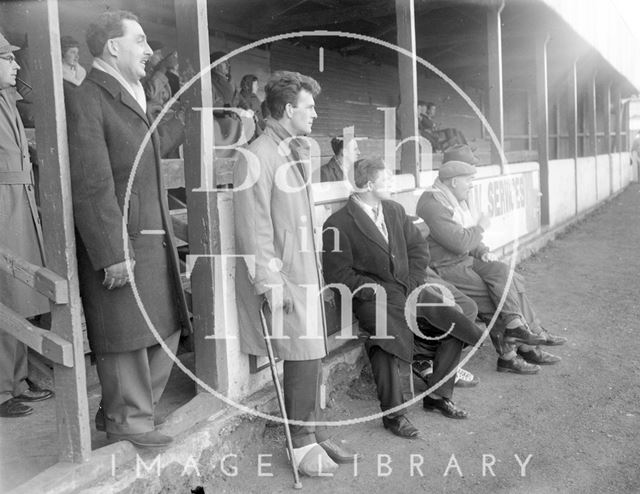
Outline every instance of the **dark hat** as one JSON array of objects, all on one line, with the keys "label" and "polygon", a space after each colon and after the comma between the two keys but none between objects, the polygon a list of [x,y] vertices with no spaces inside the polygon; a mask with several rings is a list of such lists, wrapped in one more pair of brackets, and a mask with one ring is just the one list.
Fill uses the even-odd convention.
[{"label": "dark hat", "polygon": [[478,163],[478,159],[473,154],[468,145],[459,145],[448,149],[444,152],[443,163],[439,170],[439,179],[444,180],[460,176],[467,176],[476,174],[476,169],[474,165]]},{"label": "dark hat", "polygon": [[61,51],[63,55],[69,49],[75,47],[80,47],[80,43],[74,38],[71,36],[65,35],[60,38],[61,47]]},{"label": "dark hat", "polygon": [[0,33],[0,54],[12,52],[20,49],[20,47],[13,45],[11,45],[5,37]]}]

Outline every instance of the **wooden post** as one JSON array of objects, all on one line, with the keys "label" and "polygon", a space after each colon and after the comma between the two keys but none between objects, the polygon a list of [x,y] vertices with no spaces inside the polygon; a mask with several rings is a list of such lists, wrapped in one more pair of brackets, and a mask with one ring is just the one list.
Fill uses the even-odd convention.
[{"label": "wooden post", "polygon": [[[185,173],[185,183],[187,195],[189,250],[191,256],[197,255],[212,256],[220,253],[219,224],[217,206],[216,192],[196,191],[199,187],[213,189],[215,185],[215,174],[202,173],[202,167],[212,171],[214,165],[213,144],[213,114],[208,108],[213,107],[211,78],[208,72],[196,80],[183,95],[186,122],[184,151]],[[195,362],[196,375],[209,386],[219,389],[221,377],[218,373],[218,346],[224,345],[224,341],[205,338],[213,335],[215,306],[215,270],[213,258],[203,257],[195,262],[191,277]],[[175,8],[179,62],[181,72],[193,76],[209,65],[209,36],[206,0],[175,0]],[[212,176],[211,183],[201,183],[201,176]],[[193,108],[203,109],[198,111]]]},{"label": "wooden post", "polygon": [[58,0],[40,1],[29,4],[30,29],[29,36],[33,57],[33,76],[35,103],[36,136],[39,164],[40,196],[45,207],[41,208],[42,221],[48,268],[68,280],[68,304],[63,305],[51,304],[53,333],[72,343],[73,368],[54,365],[59,461],[83,462],[89,458],[91,451],[91,441],[89,424],[80,300],[77,273],[74,225],[73,220],[66,121],[64,102],[58,10]]},{"label": "wooden post", "polygon": [[527,103],[527,150],[532,152],[533,148],[533,128],[534,126],[532,122],[532,118],[533,114],[532,107],[533,106],[531,92],[528,88],[526,93]]},{"label": "wooden post", "polygon": [[536,32],[535,46],[536,74],[537,129],[538,159],[540,170],[541,214],[541,226],[549,225],[550,220],[549,205],[549,149],[548,149],[549,137],[548,81],[547,66],[547,48],[550,37],[542,30]]},{"label": "wooden post", "polygon": [[575,211],[578,212],[578,199],[579,189],[578,176],[579,172],[578,165],[578,94],[577,71],[577,66],[578,60],[574,59],[570,71],[568,82],[568,123],[569,143],[568,141],[569,157],[574,158],[574,168],[575,172],[574,176],[575,186]]},{"label": "wooden post", "polygon": [[554,118],[556,131],[555,142],[555,154],[554,159],[561,159],[561,143],[560,120],[560,91],[555,96]]},{"label": "wooden post", "polygon": [[496,136],[500,150],[491,139],[491,164],[500,164],[501,173],[504,173],[504,164],[501,154],[504,144],[503,76],[502,55],[501,14],[504,7],[504,1],[498,8],[489,8],[486,15],[487,29],[488,67],[488,87],[489,123]]},{"label": "wooden post", "polygon": [[[401,146],[401,172],[414,175],[418,184],[418,170],[419,144],[416,138],[419,136],[417,106],[418,99],[417,80],[417,66],[415,57],[410,57],[398,52],[398,74],[400,94],[399,117],[399,122],[402,139],[413,137],[414,139]],[[397,31],[397,42],[398,46],[407,50],[415,55],[416,49],[415,18],[414,0],[395,0]]]}]

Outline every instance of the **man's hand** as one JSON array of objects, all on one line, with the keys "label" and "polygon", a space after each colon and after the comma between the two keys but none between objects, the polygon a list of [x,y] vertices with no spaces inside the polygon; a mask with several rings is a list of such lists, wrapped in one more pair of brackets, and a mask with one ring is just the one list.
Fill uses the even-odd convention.
[{"label": "man's hand", "polygon": [[[112,265],[106,268],[104,268],[105,276],[104,280],[102,284],[109,290],[121,287],[125,285],[129,282],[129,277],[126,265],[127,261],[122,261],[122,262]],[[131,260],[132,271],[135,267],[135,261]]]},{"label": "man's hand", "polygon": [[488,229],[491,223],[490,216],[483,212],[484,213],[481,213],[477,223],[478,227],[479,226],[485,231]]},{"label": "man's hand", "polygon": [[278,310],[283,309],[286,314],[291,313],[294,307],[293,298],[286,284],[281,285],[283,289],[283,293],[282,297],[277,299],[278,300],[273,300],[274,291],[275,290],[271,289],[265,293],[265,297],[268,303],[272,313]]}]

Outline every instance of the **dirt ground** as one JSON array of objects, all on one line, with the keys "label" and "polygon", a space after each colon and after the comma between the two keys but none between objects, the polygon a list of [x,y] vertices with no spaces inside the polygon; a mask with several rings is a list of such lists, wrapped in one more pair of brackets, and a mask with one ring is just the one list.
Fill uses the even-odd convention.
[{"label": "dirt ground", "polygon": [[[352,465],[342,466],[333,478],[302,479],[305,492],[325,493],[376,492],[519,493],[640,493],[640,406],[639,329],[640,257],[636,252],[640,243],[640,188],[636,184],[519,267],[527,280],[529,293],[547,329],[570,338],[566,345],[549,349],[564,359],[556,366],[545,366],[537,376],[525,376],[496,373],[496,353],[487,342],[466,366],[482,380],[478,388],[457,389],[453,399],[472,414],[468,420],[454,421],[437,414],[424,412],[419,403],[412,406],[408,416],[421,431],[422,439],[415,441],[401,440],[383,429],[379,419],[337,429],[336,435],[349,441],[362,455],[355,472]],[[191,470],[188,486],[202,485],[207,494],[225,492],[291,492],[291,475],[283,448],[281,427],[266,427],[263,442],[236,452],[240,460],[230,458],[226,467],[237,466],[237,477],[225,476],[218,465],[199,465],[200,479]],[[345,390],[332,398],[328,414],[335,419],[361,417],[379,410],[370,384]],[[524,477],[516,455],[523,464],[529,456]],[[486,464],[496,463],[483,471],[483,457]],[[264,477],[258,474],[260,460]]]},{"label": "dirt ground", "polygon": [[[640,288],[640,256],[635,254],[640,242],[640,187],[636,183],[607,205],[518,267],[527,279],[529,294],[548,330],[569,337],[567,345],[548,349],[564,359],[557,365],[544,367],[538,376],[522,376],[495,372],[496,354],[488,341],[465,366],[482,380],[477,388],[455,390],[454,401],[470,412],[470,418],[460,422],[422,411],[419,402],[410,408],[408,417],[422,431],[420,440],[411,441],[400,439],[383,429],[379,419],[337,428],[334,436],[347,440],[362,455],[355,470],[352,465],[342,466],[333,478],[302,479],[305,492],[324,493],[378,492],[515,493],[640,493],[640,368],[638,364],[640,304],[636,301]],[[266,426],[260,442],[236,441],[231,436],[227,445],[238,456],[227,460],[227,474],[216,464],[195,463],[171,484],[180,488],[166,486],[163,493],[187,493],[200,484],[206,493],[292,492],[292,479],[283,445],[283,432],[280,426]],[[3,489],[28,477],[55,461],[54,439],[55,429],[51,407],[42,403],[35,414],[17,426],[1,419]],[[363,380],[354,375],[352,384],[332,394],[327,412],[330,420],[354,419],[379,412],[370,375]],[[127,492],[147,492],[140,484]],[[93,414],[99,396],[91,396]],[[29,422],[48,420],[48,425]],[[38,439],[31,438],[37,429]]]}]

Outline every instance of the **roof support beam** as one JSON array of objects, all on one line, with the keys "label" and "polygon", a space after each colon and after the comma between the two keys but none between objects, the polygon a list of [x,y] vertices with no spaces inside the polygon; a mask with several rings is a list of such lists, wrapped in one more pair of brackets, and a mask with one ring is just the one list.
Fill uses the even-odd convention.
[{"label": "roof support beam", "polygon": [[502,60],[502,39],[501,14],[504,7],[504,2],[500,7],[489,9],[486,14],[487,30],[488,72],[488,89],[489,123],[497,139],[497,143],[491,140],[491,164],[500,164],[502,174],[504,170],[505,163],[503,159],[504,135],[503,83]]},{"label": "roof support beam", "polygon": [[550,222],[549,199],[549,121],[548,96],[547,51],[547,46],[549,41],[549,37],[545,31],[541,30],[536,33],[535,42],[535,58],[536,78],[537,128],[538,158],[540,169],[541,214],[541,226],[548,226]]}]

